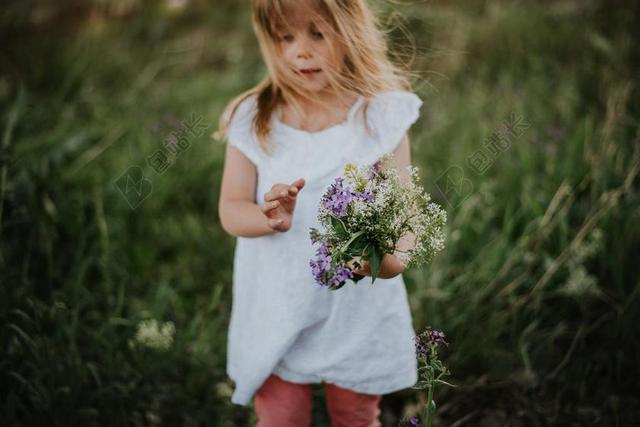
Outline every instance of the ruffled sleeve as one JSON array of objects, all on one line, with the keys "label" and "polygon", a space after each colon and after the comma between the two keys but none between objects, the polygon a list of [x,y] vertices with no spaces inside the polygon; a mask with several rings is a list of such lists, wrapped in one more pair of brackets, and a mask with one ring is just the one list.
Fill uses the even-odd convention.
[{"label": "ruffled sleeve", "polygon": [[251,95],[240,102],[236,109],[231,121],[228,126],[226,137],[227,142],[237,148],[255,165],[259,165],[264,156],[252,126],[252,122],[257,110],[256,95]]},{"label": "ruffled sleeve", "polygon": [[418,96],[411,92],[405,91],[396,90],[381,92],[371,99],[367,111],[367,122],[372,132],[374,142],[377,146],[377,155],[380,156],[387,153],[393,152],[400,143],[403,137],[410,127],[418,118],[420,113],[419,111],[423,102]]}]

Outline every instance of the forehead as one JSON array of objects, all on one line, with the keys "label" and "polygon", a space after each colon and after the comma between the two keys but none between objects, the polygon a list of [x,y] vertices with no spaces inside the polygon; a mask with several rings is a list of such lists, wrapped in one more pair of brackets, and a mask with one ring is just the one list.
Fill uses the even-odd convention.
[{"label": "forehead", "polygon": [[279,30],[286,28],[299,28],[320,27],[324,27],[329,24],[327,15],[320,10],[313,2],[307,1],[301,1],[288,5],[276,19],[275,28]]}]

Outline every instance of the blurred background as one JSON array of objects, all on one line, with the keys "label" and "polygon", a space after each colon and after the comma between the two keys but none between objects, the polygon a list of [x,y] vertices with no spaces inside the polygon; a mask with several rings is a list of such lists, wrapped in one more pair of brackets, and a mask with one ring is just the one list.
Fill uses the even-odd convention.
[{"label": "blurred background", "polygon": [[[222,231],[216,214],[225,145],[211,137],[226,101],[259,81],[266,71],[250,24],[249,0],[5,0],[0,11],[0,393],[0,419],[5,426],[83,425],[250,426],[256,424],[251,408],[230,404],[233,384],[225,373],[227,328],[231,307],[232,258],[235,239]],[[443,1],[371,1],[387,30],[394,58],[416,71],[414,90],[424,101],[421,117],[411,130],[413,163],[419,167],[425,189],[448,210],[447,247],[430,266],[405,272],[416,332],[430,325],[448,333],[450,345],[441,356],[453,374],[447,380],[459,386],[436,388],[437,426],[631,426],[640,420],[639,200],[640,144],[640,8],[638,2],[615,0]],[[382,398],[382,422],[392,427],[423,410],[427,391],[407,389]],[[313,426],[330,426],[320,386],[314,388]]]}]

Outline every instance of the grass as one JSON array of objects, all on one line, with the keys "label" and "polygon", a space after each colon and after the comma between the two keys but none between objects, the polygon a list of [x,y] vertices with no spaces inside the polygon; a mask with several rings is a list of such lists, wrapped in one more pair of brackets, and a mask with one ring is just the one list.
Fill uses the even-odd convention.
[{"label": "grass", "polygon": [[[69,8],[44,2],[31,10],[14,1],[2,14],[0,29],[7,44],[0,61],[0,104],[3,112],[0,201],[1,418],[13,425],[254,425],[252,409],[230,405],[231,382],[226,376],[226,337],[231,301],[233,239],[218,225],[217,202],[223,159],[223,145],[208,138],[227,99],[257,82],[265,71],[248,22],[249,11],[232,1],[194,3],[175,11],[162,2],[87,3],[72,16]],[[422,75],[414,86],[424,102],[421,118],[412,129],[412,159],[421,171],[424,186],[448,211],[447,248],[430,266],[405,272],[416,331],[429,324],[447,332],[452,343],[445,357],[458,389],[437,389],[437,425],[626,425],[637,418],[638,290],[640,137],[637,76],[640,61],[632,30],[633,7],[619,2],[438,2],[397,5],[378,3],[397,48],[415,43],[412,67]],[[181,121],[194,114],[207,126],[161,175],[146,163]],[[479,173],[467,161],[513,112],[529,126]],[[141,320],[173,321],[177,330],[171,347],[166,351],[129,347]],[[402,415],[414,415],[425,394],[407,389],[383,398],[383,422],[395,426]],[[114,183],[130,166],[139,166],[153,189],[133,210]],[[319,386],[314,388],[314,425],[329,425]],[[442,190],[443,177],[453,177],[459,191]]]}]

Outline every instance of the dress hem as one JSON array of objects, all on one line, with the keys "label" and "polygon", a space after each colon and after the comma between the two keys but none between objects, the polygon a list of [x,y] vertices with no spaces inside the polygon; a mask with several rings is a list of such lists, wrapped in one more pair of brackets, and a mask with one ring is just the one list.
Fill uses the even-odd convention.
[{"label": "dress hem", "polygon": [[[418,380],[417,369],[413,368],[374,378],[363,381],[345,381],[324,376],[316,376],[312,377],[299,374],[280,366],[276,366],[272,373],[287,381],[302,384],[315,384],[324,382],[334,384],[360,393],[373,394],[386,394],[405,389],[414,385]],[[385,382],[386,387],[382,387],[376,386],[381,382]]]},{"label": "dress hem", "polygon": [[[383,395],[406,389],[415,385],[418,379],[418,374],[417,369],[409,369],[363,381],[355,382],[350,381],[334,380],[328,377],[315,377],[316,379],[309,381],[309,376],[304,376],[278,366],[271,372],[286,381],[302,384],[332,383],[340,387],[349,389],[359,393]],[[238,386],[236,381],[236,386],[231,398],[231,403],[244,406],[250,406],[257,389],[252,392]],[[386,381],[386,387],[380,388],[376,384],[389,378],[398,378],[394,381]]]}]

